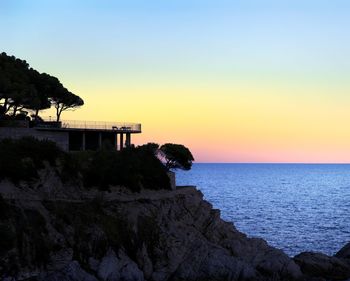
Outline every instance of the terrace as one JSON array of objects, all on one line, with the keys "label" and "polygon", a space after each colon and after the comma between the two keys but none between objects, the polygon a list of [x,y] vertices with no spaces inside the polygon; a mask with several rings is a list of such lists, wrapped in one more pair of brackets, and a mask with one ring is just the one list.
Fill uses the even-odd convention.
[{"label": "terrace", "polygon": [[70,120],[65,120],[58,122],[52,121],[48,118],[44,118],[44,122],[33,122],[32,127],[39,129],[48,129],[53,130],[51,129],[62,130],[75,130],[98,131],[107,131],[121,133],[141,133],[141,124],[137,123],[114,122],[94,121]]},{"label": "terrace", "polygon": [[120,150],[131,145],[131,135],[141,133],[141,124],[137,123],[115,122],[89,121],[65,120],[58,122],[50,120],[50,118],[44,118],[44,121],[14,120],[1,120],[0,125],[0,137],[15,137],[32,136],[41,139],[48,139],[54,141],[65,150],[71,151],[92,150],[100,149],[104,145],[112,145],[116,150]]}]

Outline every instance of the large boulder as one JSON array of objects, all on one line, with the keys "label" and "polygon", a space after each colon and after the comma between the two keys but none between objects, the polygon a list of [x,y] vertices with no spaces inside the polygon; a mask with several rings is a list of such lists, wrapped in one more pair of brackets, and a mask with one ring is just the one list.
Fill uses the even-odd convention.
[{"label": "large boulder", "polygon": [[65,267],[62,270],[54,272],[50,274],[43,274],[37,279],[40,281],[99,281],[94,276],[88,273],[81,268],[80,264],[76,261],[72,261]]},{"label": "large boulder", "polygon": [[350,242],[348,243],[336,253],[335,257],[342,258],[350,259]]},{"label": "large boulder", "polygon": [[100,280],[107,281],[144,281],[143,273],[138,267],[136,263],[134,262],[121,250],[118,251],[118,255],[116,255],[114,251],[110,249],[102,260],[98,267],[97,274]]},{"label": "large boulder", "polygon": [[313,277],[322,277],[327,279],[336,280],[345,280],[350,278],[350,264],[347,260],[336,257],[328,256],[324,254],[320,253],[308,252],[304,252],[294,257],[295,262],[299,265],[303,273],[308,276]]}]

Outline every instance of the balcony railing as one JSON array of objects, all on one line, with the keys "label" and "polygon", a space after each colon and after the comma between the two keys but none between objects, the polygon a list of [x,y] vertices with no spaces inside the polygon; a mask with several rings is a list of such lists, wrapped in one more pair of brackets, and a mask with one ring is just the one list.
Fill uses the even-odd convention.
[{"label": "balcony railing", "polygon": [[122,131],[141,132],[141,124],[137,123],[115,122],[92,121],[65,120],[58,122],[53,122],[48,118],[44,118],[44,122],[37,123],[36,127],[45,128],[51,128],[74,129],[92,129],[105,130]]}]

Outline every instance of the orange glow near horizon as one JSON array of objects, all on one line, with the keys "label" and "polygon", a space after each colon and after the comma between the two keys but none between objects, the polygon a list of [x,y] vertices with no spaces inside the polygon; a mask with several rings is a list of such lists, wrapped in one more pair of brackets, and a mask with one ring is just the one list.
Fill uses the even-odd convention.
[{"label": "orange glow near horizon", "polygon": [[[197,162],[301,162],[305,163],[350,162],[350,67],[348,27],[350,26],[349,1],[324,1],[308,0],[278,1],[274,0],[228,1],[188,0],[166,1],[153,0],[145,1],[68,1],[22,0],[6,2],[0,10],[0,28],[3,39],[1,50],[27,61],[35,69],[58,77],[65,87],[85,100],[85,106],[73,112],[64,112],[61,118],[75,120],[120,121],[142,123],[143,133],[132,138],[134,144],[171,142],[184,144],[192,151]],[[54,116],[53,111],[46,111],[43,116]]]},{"label": "orange glow near horizon", "polygon": [[[188,88],[184,89],[160,88],[130,88],[115,89],[103,93],[107,100],[103,99],[88,89],[75,89],[76,93],[85,93],[85,106],[73,112],[65,112],[62,117],[66,119],[139,122],[142,124],[142,134],[133,136],[132,141],[136,144],[151,142],[164,143],[168,142],[181,143],[189,147],[193,153],[197,162],[274,162],[331,163],[335,162],[344,163],[350,162],[350,130],[346,130],[347,122],[350,118],[350,113],[346,107],[347,97],[344,97],[343,103],[338,100],[334,100],[325,94],[324,90],[319,89],[317,97],[299,91],[298,95],[287,92],[280,93],[282,88],[271,87],[262,89],[257,89],[253,87],[245,87],[226,89],[202,89]],[[164,92],[173,97],[164,99]],[[45,112],[45,116],[54,112]],[[216,91],[221,93],[216,97]]]}]

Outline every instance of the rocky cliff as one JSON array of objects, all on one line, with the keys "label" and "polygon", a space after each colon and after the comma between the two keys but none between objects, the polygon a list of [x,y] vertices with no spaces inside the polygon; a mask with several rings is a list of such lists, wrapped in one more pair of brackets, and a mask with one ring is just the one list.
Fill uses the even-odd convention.
[{"label": "rocky cliff", "polygon": [[[220,211],[212,208],[210,204],[204,200],[201,192],[192,187],[183,188],[172,191],[152,191],[144,190],[138,193],[132,193],[124,189],[114,189],[110,192],[83,191],[76,187],[59,186],[66,189],[61,194],[56,192],[55,196],[47,197],[48,190],[57,190],[52,180],[49,187],[41,182],[33,188],[17,187],[5,182],[0,183],[0,189],[4,198],[0,203],[1,232],[0,251],[0,268],[1,280],[84,281],[150,280],[154,281],[177,280],[319,280],[311,277],[325,277],[336,280],[347,278],[346,272],[340,276],[329,270],[326,276],[320,270],[315,275],[309,260],[315,261],[315,257],[298,257],[294,260],[281,251],[270,246],[262,239],[249,238],[237,230],[232,223],[225,222],[220,217]],[[343,251],[342,256],[332,258],[339,260],[342,266],[348,269],[348,249]],[[335,270],[332,261],[325,265]]]}]

